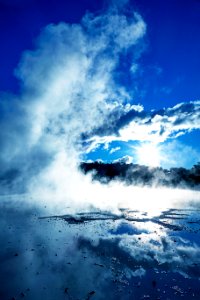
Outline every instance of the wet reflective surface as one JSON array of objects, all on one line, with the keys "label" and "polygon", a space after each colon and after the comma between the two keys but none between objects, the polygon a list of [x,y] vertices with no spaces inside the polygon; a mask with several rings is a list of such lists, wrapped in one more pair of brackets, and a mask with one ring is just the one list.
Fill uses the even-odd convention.
[{"label": "wet reflective surface", "polygon": [[77,212],[79,213],[52,216],[45,212],[45,207],[39,209],[30,205],[25,208],[19,205],[11,206],[5,203],[1,209],[1,225],[0,274],[1,278],[0,299],[108,299],[200,299],[200,212],[196,209],[189,208],[179,209],[170,208],[155,217],[149,216],[147,212],[143,212],[126,208],[122,208],[115,214],[105,211]]}]

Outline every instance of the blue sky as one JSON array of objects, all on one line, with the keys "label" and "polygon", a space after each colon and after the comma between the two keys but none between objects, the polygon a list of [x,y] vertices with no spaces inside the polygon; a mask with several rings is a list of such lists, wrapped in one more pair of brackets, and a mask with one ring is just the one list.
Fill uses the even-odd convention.
[{"label": "blue sky", "polygon": [[[27,146],[27,151],[31,157],[30,147],[34,147],[34,156],[41,157],[41,151],[49,153],[49,149],[44,148],[45,132],[52,133],[49,148],[56,135],[56,143],[63,139],[62,131],[67,140],[71,140],[68,133],[78,131],[74,136],[73,145],[78,143],[79,158],[87,160],[101,159],[108,162],[126,157],[128,161],[155,166],[160,165],[166,168],[179,166],[190,167],[199,161],[200,147],[200,105],[199,101],[200,87],[199,82],[200,54],[200,0],[180,1],[139,0],[133,1],[102,1],[84,0],[80,1],[4,0],[0,3],[0,37],[1,41],[0,58],[0,85],[2,106],[1,111],[4,118],[3,128],[11,133],[18,123],[19,111],[27,120],[18,126],[23,129],[25,142],[28,135],[31,141]],[[63,92],[57,93],[59,110],[57,114],[46,109],[52,101],[40,95],[52,83],[59,87]],[[17,145],[11,160],[6,157],[9,143],[13,144],[12,135],[16,144],[17,133],[14,129],[13,134],[3,134],[4,146],[3,160],[13,161],[21,151]],[[70,107],[71,114],[64,119],[60,118],[61,112],[66,110],[64,96],[73,98],[73,109]],[[73,76],[86,76],[81,80],[72,81],[77,95],[72,94],[68,95],[69,89],[67,90],[69,73]],[[57,65],[62,64],[65,54],[69,62],[74,57],[74,63],[68,65],[57,73]],[[85,43],[87,38],[88,49],[79,53],[77,49]],[[5,121],[5,106],[10,113],[12,106],[12,116]],[[62,29],[66,36],[66,44],[59,40]],[[41,98],[37,105],[34,99],[38,94]],[[35,111],[35,115],[30,115],[28,106]],[[61,124],[67,120],[69,126]],[[71,33],[66,26],[72,26]],[[63,79],[57,82],[61,73]],[[87,18],[89,12],[95,14]],[[94,50],[95,45],[99,45],[99,49]],[[57,50],[53,53],[54,43]],[[76,60],[82,69],[76,66]],[[91,80],[92,88],[87,84]],[[40,149],[37,155],[35,148]],[[41,102],[45,108],[41,110]],[[79,109],[83,112],[84,116],[80,114]],[[78,103],[88,103],[82,106]],[[32,136],[37,132],[38,137]],[[85,63],[87,57],[91,58]],[[31,128],[30,133],[27,128]]]}]

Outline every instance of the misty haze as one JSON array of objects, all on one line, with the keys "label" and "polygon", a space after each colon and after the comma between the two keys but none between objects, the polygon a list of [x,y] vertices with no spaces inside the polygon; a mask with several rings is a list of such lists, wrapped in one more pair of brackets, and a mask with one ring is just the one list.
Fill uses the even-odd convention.
[{"label": "misty haze", "polygon": [[71,1],[1,0],[0,5],[0,36],[2,46],[0,50],[0,194],[0,300],[17,300],[21,299],[38,300],[78,300],[179,299],[200,299],[200,114],[199,61],[200,41],[199,28],[200,1],[186,1],[132,0]]}]

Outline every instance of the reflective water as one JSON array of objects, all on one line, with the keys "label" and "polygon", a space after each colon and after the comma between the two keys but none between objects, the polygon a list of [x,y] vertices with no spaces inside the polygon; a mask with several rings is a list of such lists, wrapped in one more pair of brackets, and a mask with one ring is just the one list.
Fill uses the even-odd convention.
[{"label": "reflective water", "polygon": [[196,209],[189,208],[176,209],[170,208],[153,217],[146,212],[134,210],[124,207],[116,214],[105,211],[80,212],[76,214],[49,216],[45,212],[45,208],[39,209],[30,205],[25,206],[17,205],[11,206],[4,203],[0,210],[1,222],[0,239],[1,243],[0,254],[0,299],[46,299],[50,300],[61,299],[178,299],[200,299],[200,212]]}]

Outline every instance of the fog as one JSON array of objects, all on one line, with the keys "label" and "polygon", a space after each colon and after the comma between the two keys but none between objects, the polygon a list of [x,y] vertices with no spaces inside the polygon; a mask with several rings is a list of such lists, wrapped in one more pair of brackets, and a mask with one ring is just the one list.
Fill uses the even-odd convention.
[{"label": "fog", "polygon": [[[139,13],[133,12],[127,17],[116,9],[111,9],[97,16],[87,13],[79,24],[51,24],[43,29],[35,44],[34,50],[25,51],[15,72],[21,83],[21,92],[17,95],[1,93],[1,154],[0,158],[1,176],[1,234],[1,282],[3,282],[0,295],[2,299],[20,299],[26,296],[30,299],[89,299],[95,295],[99,299],[105,299],[104,290],[108,299],[120,299],[118,287],[116,294],[111,293],[114,278],[121,286],[132,284],[140,286],[138,279],[143,277],[154,266],[160,271],[166,270],[194,279],[192,283],[196,288],[196,280],[200,273],[190,266],[197,260],[199,264],[199,245],[180,238],[178,247],[172,251],[173,239],[168,234],[168,230],[174,231],[174,227],[166,226],[162,213],[173,208],[178,213],[185,207],[194,213],[199,207],[199,192],[180,188],[128,186],[118,180],[105,184],[93,181],[91,174],[84,174],[80,171],[79,166],[84,151],[88,152],[92,144],[84,141],[109,122],[111,126],[128,111],[141,111],[140,106],[130,104],[131,96],[114,76],[118,69],[121,56],[131,51],[132,64],[136,63],[144,48],[144,40],[146,25]],[[122,222],[129,222],[133,225],[132,236],[126,227],[124,236],[120,228]],[[142,239],[142,245],[134,244],[138,238],[138,233]],[[88,213],[93,215],[92,219],[83,219]],[[162,231],[157,239],[154,235],[155,231]],[[108,220],[98,219],[100,215],[107,216]],[[125,293],[123,299],[130,299],[130,294]],[[135,210],[137,217],[128,216]],[[107,252],[102,260],[100,252]],[[113,272],[112,264],[118,264]]]}]

